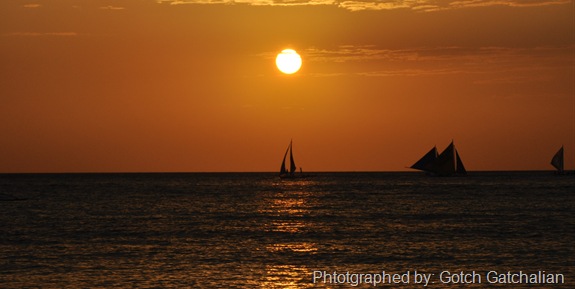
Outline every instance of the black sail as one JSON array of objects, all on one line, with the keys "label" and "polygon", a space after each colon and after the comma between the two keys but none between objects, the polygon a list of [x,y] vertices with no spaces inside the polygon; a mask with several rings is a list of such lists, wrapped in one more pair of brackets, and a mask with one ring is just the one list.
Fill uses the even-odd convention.
[{"label": "black sail", "polygon": [[563,173],[564,169],[564,152],[563,145],[556,153],[553,157],[551,161],[551,166],[552,164],[554,168],[555,167],[558,173]]},{"label": "black sail", "polygon": [[423,157],[410,167],[411,168],[424,171],[431,172],[432,172],[433,167],[436,160],[438,156],[437,148],[433,147],[430,151],[423,156]]}]

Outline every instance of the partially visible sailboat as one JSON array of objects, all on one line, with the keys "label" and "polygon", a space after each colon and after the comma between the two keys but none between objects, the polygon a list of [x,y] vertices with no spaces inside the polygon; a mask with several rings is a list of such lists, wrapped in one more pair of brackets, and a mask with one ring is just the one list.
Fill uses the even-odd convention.
[{"label": "partially visible sailboat", "polygon": [[419,160],[415,164],[410,167],[411,168],[427,172],[428,174],[436,176],[463,176],[467,174],[466,170],[453,142],[440,154],[437,153],[437,149],[435,146]]},{"label": "partially visible sailboat", "polygon": [[[297,177],[295,173],[297,168],[293,157],[292,142],[291,140],[290,143],[284,155],[279,174],[280,178],[292,178]],[[289,151],[289,171],[286,166],[286,161],[288,154]]]},{"label": "partially visible sailboat", "polygon": [[563,145],[555,154],[551,160],[551,164],[554,168],[555,167],[557,175],[558,174],[563,174],[564,172],[564,150]]}]

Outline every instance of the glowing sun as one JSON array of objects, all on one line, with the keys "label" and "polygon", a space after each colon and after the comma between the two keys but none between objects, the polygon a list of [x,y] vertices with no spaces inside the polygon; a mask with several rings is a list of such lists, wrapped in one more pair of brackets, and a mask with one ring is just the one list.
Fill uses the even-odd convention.
[{"label": "glowing sun", "polygon": [[276,65],[280,71],[286,74],[292,74],[296,72],[300,69],[302,64],[302,60],[299,54],[295,50],[291,49],[286,49],[277,55],[276,60]]}]

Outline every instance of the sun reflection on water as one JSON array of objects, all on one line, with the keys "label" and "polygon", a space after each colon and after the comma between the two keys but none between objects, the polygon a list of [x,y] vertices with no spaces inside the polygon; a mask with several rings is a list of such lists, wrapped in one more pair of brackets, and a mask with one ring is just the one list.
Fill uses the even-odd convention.
[{"label": "sun reflection on water", "polygon": [[269,226],[268,231],[276,232],[293,233],[303,232],[307,226],[307,224],[303,221],[281,221],[277,220],[279,221],[273,221],[267,226]]},{"label": "sun reflection on water", "polygon": [[290,252],[307,253],[311,253],[315,252],[319,249],[318,248],[316,243],[302,242],[304,243],[288,243],[276,244],[272,244],[267,247],[267,250],[271,252]]},{"label": "sun reflection on water", "polygon": [[274,192],[262,199],[260,206],[259,213],[269,217],[270,221],[266,225],[268,231],[274,232],[297,233],[305,231],[310,225],[309,221],[305,219],[311,214],[312,205],[309,199],[310,192],[296,191],[294,192]]},{"label": "sun reflection on water", "polygon": [[265,230],[277,236],[270,242],[264,245],[264,250],[273,257],[278,263],[265,266],[265,274],[255,285],[260,288],[306,288],[310,286],[309,278],[311,270],[305,266],[293,264],[294,260],[299,259],[304,256],[316,255],[319,249],[317,243],[304,239],[306,233],[312,231],[314,225],[310,218],[316,205],[312,194],[306,184],[301,182],[284,182],[277,184],[280,190],[270,192],[260,199],[259,206],[259,213],[265,216],[266,223],[264,224]]},{"label": "sun reflection on water", "polygon": [[310,269],[304,266],[286,265],[270,265],[266,267],[266,273],[260,283],[259,281],[258,287],[263,288],[277,288],[288,289],[303,288],[311,286],[306,278],[309,275]]},{"label": "sun reflection on water", "polygon": [[291,198],[284,199],[273,199],[270,210],[280,215],[283,214],[288,214],[292,216],[296,215],[297,216],[301,216],[310,211],[307,208],[305,199]]}]

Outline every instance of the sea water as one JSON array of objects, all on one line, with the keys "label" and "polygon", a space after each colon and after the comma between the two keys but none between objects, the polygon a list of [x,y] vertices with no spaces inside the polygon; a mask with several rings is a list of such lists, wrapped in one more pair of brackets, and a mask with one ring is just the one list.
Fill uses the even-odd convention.
[{"label": "sea water", "polygon": [[371,288],[376,287],[401,288],[575,288],[575,176],[555,176],[548,172],[471,172],[468,177],[436,178],[417,173],[319,173],[304,179],[282,180],[272,173],[94,174],[0,174],[0,288]]}]

